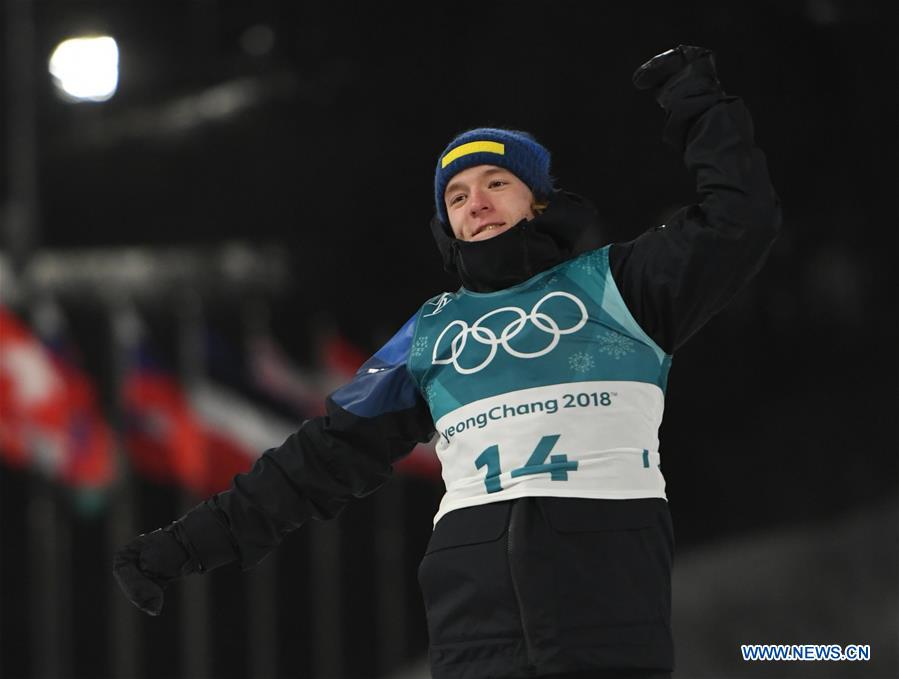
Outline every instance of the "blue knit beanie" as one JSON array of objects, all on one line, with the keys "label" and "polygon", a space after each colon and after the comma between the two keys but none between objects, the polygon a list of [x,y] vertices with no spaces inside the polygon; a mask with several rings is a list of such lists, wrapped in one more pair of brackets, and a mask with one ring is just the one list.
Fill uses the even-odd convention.
[{"label": "blue knit beanie", "polygon": [[549,174],[550,162],[550,153],[527,132],[494,128],[476,128],[463,133],[454,138],[438,158],[434,183],[437,214],[444,224],[449,224],[443,193],[453,176],[464,170],[477,165],[494,165],[509,170],[525,183],[539,200],[548,198],[552,191],[552,181]]}]

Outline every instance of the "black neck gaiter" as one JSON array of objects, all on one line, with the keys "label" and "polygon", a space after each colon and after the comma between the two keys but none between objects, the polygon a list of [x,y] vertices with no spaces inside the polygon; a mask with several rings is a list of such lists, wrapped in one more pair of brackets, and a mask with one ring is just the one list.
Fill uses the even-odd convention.
[{"label": "black neck gaiter", "polygon": [[596,210],[586,199],[569,192],[555,191],[547,207],[542,214],[531,220],[524,220],[497,236],[482,241],[468,242],[456,239],[448,226],[443,224],[435,215],[431,222],[431,228],[444,262],[444,269],[459,276],[464,287],[475,292],[490,292],[514,286],[545,270],[588,251],[601,247],[606,241]]}]

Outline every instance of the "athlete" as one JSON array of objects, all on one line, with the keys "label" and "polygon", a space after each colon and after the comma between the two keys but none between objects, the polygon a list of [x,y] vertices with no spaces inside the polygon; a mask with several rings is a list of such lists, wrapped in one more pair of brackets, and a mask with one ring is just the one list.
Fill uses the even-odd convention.
[{"label": "athlete", "polygon": [[430,224],[447,269],[458,274],[463,286],[428,300],[381,350],[327,400],[327,415],[307,421],[279,447],[266,451],[248,473],[236,476],[231,489],[208,499],[169,526],[138,537],[116,553],[113,572],[131,602],[152,616],[161,613],[164,588],[177,578],[235,562],[249,570],[306,520],[333,518],[347,502],[373,492],[389,478],[393,463],[436,434],[446,488],[419,574],[428,619],[431,673],[437,679],[540,677],[669,677],[673,667],[670,600],[673,537],[657,438],[672,354],[750,280],[763,263],[780,226],[780,208],[743,102],[723,92],[709,49],[681,45],[646,62],[633,74],[636,87],[651,91],[665,113],[664,139],[682,152],[701,199],[632,241],[603,245],[596,212],[586,200],[552,185],[549,152],[526,132],[482,127],[457,136],[439,156],[435,174],[436,215]]}]

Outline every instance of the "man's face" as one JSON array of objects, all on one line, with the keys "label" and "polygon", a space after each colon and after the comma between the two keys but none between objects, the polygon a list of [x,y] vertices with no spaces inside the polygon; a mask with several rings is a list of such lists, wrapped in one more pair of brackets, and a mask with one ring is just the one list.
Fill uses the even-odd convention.
[{"label": "man's face", "polygon": [[534,215],[532,208],[534,197],[528,186],[509,170],[491,165],[479,165],[467,169],[453,176],[445,191],[444,198],[451,228],[456,238],[465,241],[475,241],[489,239],[509,229],[523,219],[533,219]]}]

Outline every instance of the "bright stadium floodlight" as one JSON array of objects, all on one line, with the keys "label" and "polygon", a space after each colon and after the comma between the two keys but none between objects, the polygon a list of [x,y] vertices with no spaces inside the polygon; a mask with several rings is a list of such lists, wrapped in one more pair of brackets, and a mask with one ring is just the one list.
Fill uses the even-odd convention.
[{"label": "bright stadium floodlight", "polygon": [[117,43],[112,37],[106,36],[69,38],[58,45],[49,59],[49,70],[53,77],[59,93],[68,100],[101,102],[110,99],[116,91],[118,80],[118,66],[119,56]]}]

